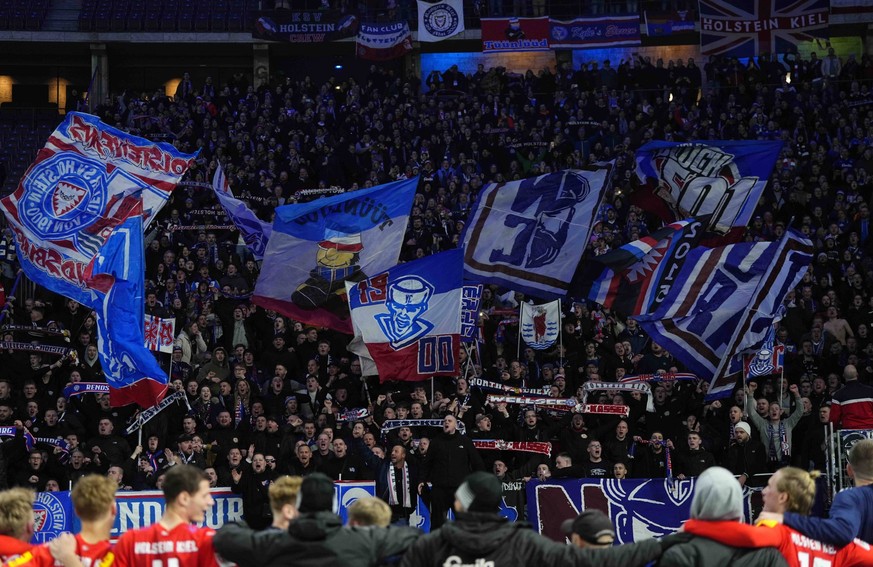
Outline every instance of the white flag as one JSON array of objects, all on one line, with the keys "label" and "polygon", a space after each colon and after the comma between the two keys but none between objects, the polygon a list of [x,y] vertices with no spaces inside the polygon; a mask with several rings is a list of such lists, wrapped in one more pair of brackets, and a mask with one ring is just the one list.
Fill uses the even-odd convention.
[{"label": "white flag", "polygon": [[538,305],[534,305],[527,303],[522,303],[520,324],[522,338],[527,345],[536,350],[544,350],[554,345],[559,335],[561,320],[561,313],[560,300],[556,300],[549,303]]},{"label": "white flag", "polygon": [[423,42],[438,42],[458,34],[465,30],[464,23],[463,0],[445,0],[435,3],[418,0],[418,41]]}]

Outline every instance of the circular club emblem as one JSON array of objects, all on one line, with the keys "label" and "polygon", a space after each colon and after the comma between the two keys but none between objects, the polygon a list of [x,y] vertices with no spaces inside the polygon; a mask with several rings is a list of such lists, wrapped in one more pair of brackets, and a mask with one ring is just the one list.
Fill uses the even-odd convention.
[{"label": "circular club emblem", "polygon": [[443,38],[451,36],[456,32],[459,22],[459,16],[456,10],[450,6],[442,4],[428,8],[424,13],[423,20],[425,28],[430,35]]},{"label": "circular club emblem", "polygon": [[58,536],[61,532],[69,530],[71,526],[67,525],[66,511],[58,496],[50,492],[40,492],[34,503],[34,539],[41,542],[50,540]]},{"label": "circular club emblem", "polygon": [[105,169],[98,162],[73,154],[66,153],[56,155],[35,165],[22,181],[25,191],[20,206],[22,223],[42,239],[51,240],[72,236],[101,218],[106,204]]},{"label": "circular club emblem", "polygon": [[552,35],[553,39],[558,40],[563,40],[567,39],[568,35],[569,35],[566,27],[560,26],[553,26],[551,30]]}]

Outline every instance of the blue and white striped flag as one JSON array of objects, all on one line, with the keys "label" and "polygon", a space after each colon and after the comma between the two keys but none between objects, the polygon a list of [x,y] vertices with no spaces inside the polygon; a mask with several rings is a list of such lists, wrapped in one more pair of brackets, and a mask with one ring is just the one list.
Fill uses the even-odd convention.
[{"label": "blue and white striped flag", "polygon": [[244,240],[257,260],[263,260],[265,250],[272,232],[272,226],[268,223],[259,219],[242,201],[234,197],[229,187],[227,179],[219,164],[213,179],[213,188],[223,208],[233,223],[240,231]]},{"label": "blue and white striped flag", "polygon": [[711,382],[708,399],[729,395],[736,381],[731,363],[738,354],[760,347],[779,312],[780,307],[787,293],[799,284],[812,259],[812,242],[790,229],[779,242],[743,243],[709,249],[697,249],[690,253],[672,288],[658,310],[649,315],[636,318],[653,340],[665,348],[692,372]]}]

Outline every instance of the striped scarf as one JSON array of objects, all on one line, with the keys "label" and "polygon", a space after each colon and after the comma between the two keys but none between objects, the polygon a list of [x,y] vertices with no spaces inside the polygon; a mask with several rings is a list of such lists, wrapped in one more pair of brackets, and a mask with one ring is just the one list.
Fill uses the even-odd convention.
[{"label": "striped scarf", "polygon": [[412,508],[409,488],[410,484],[408,464],[404,461],[402,469],[401,487],[402,491],[402,504],[399,496],[397,492],[397,468],[392,464],[389,465],[388,476],[389,497],[388,504],[393,506],[402,505],[403,508]]}]

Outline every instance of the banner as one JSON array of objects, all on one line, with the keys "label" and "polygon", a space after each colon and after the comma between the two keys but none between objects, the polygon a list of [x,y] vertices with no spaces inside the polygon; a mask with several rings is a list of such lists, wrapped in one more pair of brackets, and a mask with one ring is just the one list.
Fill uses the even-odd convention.
[{"label": "banner", "polygon": [[413,49],[411,34],[408,23],[404,21],[393,23],[361,23],[357,34],[356,53],[359,58],[374,61],[386,61],[401,57]]},{"label": "banner", "polygon": [[145,345],[149,350],[167,353],[172,353],[175,334],[175,318],[169,318],[163,319],[146,314],[144,327]]},{"label": "banner", "polygon": [[346,285],[355,336],[362,337],[363,343],[350,346],[357,355],[374,360],[381,381],[394,380],[416,381],[428,379],[436,375],[457,375],[459,371],[460,332],[462,273],[462,250],[455,249],[400,265],[355,284],[347,281]]},{"label": "banner", "polygon": [[253,302],[265,308],[274,310],[295,320],[317,326],[322,326],[346,333],[352,332],[345,292],[345,280],[355,282],[385,271],[397,263],[418,179],[414,178],[338,195],[306,203],[278,207],[260,276],[255,287]]},{"label": "banner", "polygon": [[830,0],[830,10],[832,14],[856,14],[873,12],[873,4],[868,0]]},{"label": "banner", "polygon": [[544,350],[553,346],[556,342],[560,333],[561,319],[561,300],[556,300],[549,303],[538,305],[534,305],[525,302],[521,303],[520,326],[521,336],[526,345],[536,350]]},{"label": "banner", "polygon": [[358,28],[358,18],[354,15],[320,11],[288,11],[280,10],[261,14],[258,18],[252,31],[252,38],[295,43],[320,43],[354,36]]},{"label": "banner", "polygon": [[566,295],[571,281],[585,249],[611,172],[611,164],[591,170],[571,170],[500,184],[492,183],[482,189],[477,199],[461,238],[465,252],[464,265],[465,278],[486,283],[493,283],[543,299],[557,299]]},{"label": "banner", "polygon": [[765,53],[774,54],[796,52],[798,43],[817,39],[824,40],[828,39],[829,0],[810,0],[803,2],[792,0],[774,0],[766,2],[755,0],[700,0],[700,29],[701,51],[703,55],[722,55],[734,57],[753,57]]},{"label": "banner", "polygon": [[737,244],[710,249],[697,249],[690,253],[674,285],[657,312],[637,318],[646,333],[686,366],[688,370],[711,383],[707,399],[729,395],[735,384],[734,368],[729,365],[736,356],[746,350],[759,347],[780,312],[780,307],[787,293],[799,284],[812,259],[812,242],[789,229],[780,241]]},{"label": "banner", "polygon": [[181,153],[169,144],[157,144],[110,127],[93,116],[71,111],[52,134],[22,178],[16,191],[1,200],[0,204],[14,235],[19,260],[28,278],[36,283],[85,305],[90,305],[91,297],[85,274],[86,268],[107,241],[113,229],[125,221],[135,206],[141,206],[145,227],[166,202],[175,185],[188,169],[195,156]]},{"label": "banner", "polygon": [[462,290],[461,317],[461,343],[474,343],[480,339],[479,324],[479,310],[483,287],[480,283],[476,285],[463,285]]},{"label": "banner", "polygon": [[486,53],[493,52],[546,51],[550,50],[549,39],[550,26],[548,17],[530,18],[481,18],[482,51]]},{"label": "banner", "polygon": [[263,260],[266,247],[272,232],[272,226],[268,223],[259,219],[247,206],[244,202],[234,197],[231,191],[226,177],[220,164],[216,170],[213,180],[213,189],[227,215],[239,230],[246,244],[250,249],[256,260]]},{"label": "banner", "polygon": [[645,33],[651,37],[662,37],[681,34],[690,34],[694,32],[697,21],[697,14],[687,10],[680,10],[672,13],[666,12],[657,12],[646,10],[644,13]]},{"label": "banner", "polygon": [[[669,224],[647,236],[593,258],[588,262],[579,265],[572,284],[571,292],[574,297],[584,297],[627,316],[649,313],[657,308],[668,293],[689,251],[697,247],[710,220],[705,216],[703,220],[688,219]],[[599,266],[604,266],[598,274]]]},{"label": "banner", "polygon": [[595,47],[633,46],[641,44],[640,24],[639,15],[620,15],[600,17],[582,17],[571,20],[550,20],[550,49],[562,48],[575,49]]},{"label": "banner", "polygon": [[776,342],[775,333],[775,325],[772,324],[761,347],[755,353],[744,356],[744,365],[745,375],[749,380],[782,372],[784,361],[783,361],[785,346]]},{"label": "banner", "polygon": [[661,210],[644,207],[656,213],[669,222],[684,218],[711,215],[708,229],[724,236],[734,227],[744,230],[749,223],[782,148],[782,141],[694,141],[687,143],[656,141],[647,143],[635,152],[637,177],[660,199]]},{"label": "banner", "polygon": [[417,0],[418,14],[418,41],[423,42],[438,42],[458,34],[465,30],[463,5],[463,0],[444,0],[434,3]]}]

